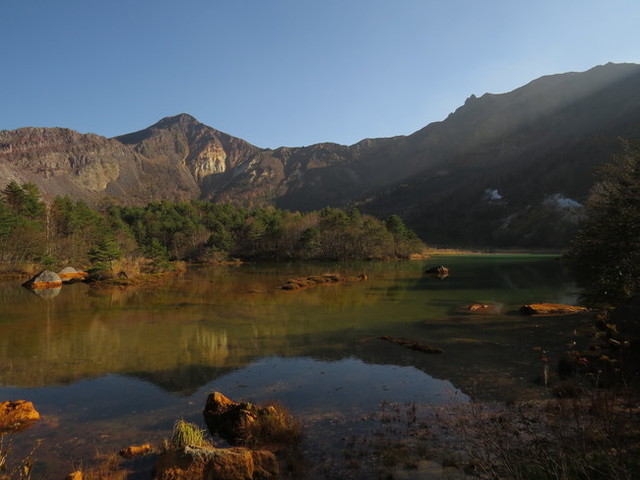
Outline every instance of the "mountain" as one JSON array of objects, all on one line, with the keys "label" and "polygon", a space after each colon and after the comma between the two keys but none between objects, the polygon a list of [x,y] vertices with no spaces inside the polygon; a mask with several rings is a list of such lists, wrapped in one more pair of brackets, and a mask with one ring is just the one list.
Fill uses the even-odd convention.
[{"label": "mountain", "polygon": [[46,198],[67,194],[95,204],[105,197],[118,203],[137,204],[155,200],[184,200],[194,198],[256,206],[274,205],[293,210],[305,210],[357,204],[363,211],[381,216],[397,213],[428,242],[451,245],[547,247],[563,247],[574,230],[582,204],[593,182],[592,168],[607,161],[621,148],[620,138],[640,140],[640,64],[607,64],[587,71],[543,77],[509,93],[472,96],[444,121],[432,123],[412,135],[364,140],[352,146],[325,143],[297,148],[262,149],[205,125],[186,114],[166,118],[146,129],[111,139],[61,128],[25,128],[0,132],[0,187],[12,180],[37,183]]},{"label": "mountain", "polygon": [[[12,131],[0,131],[0,187],[12,181],[20,183],[31,182],[37,184],[46,200],[62,194],[82,199],[95,204],[105,197],[117,202],[133,204],[165,199],[188,199],[199,195],[199,189],[186,179],[177,178],[169,165],[140,155],[118,141],[93,134],[81,134],[73,130],[61,128],[22,128]],[[170,190],[161,186],[171,185]]]},{"label": "mountain", "polygon": [[363,174],[367,166],[358,162],[361,157],[369,158],[381,152],[386,140],[382,139],[365,141],[353,146],[349,146],[327,143],[298,148],[260,149],[246,142],[199,123],[196,119],[186,114],[166,118],[144,130],[115,138],[144,158],[152,158],[174,168],[182,178],[191,179],[201,198],[216,201],[227,201],[255,206],[275,204],[291,209],[308,209],[321,208],[330,204],[342,204],[356,199],[355,193],[364,187],[378,183],[380,175]]},{"label": "mountain", "polygon": [[432,124],[408,137],[403,155],[406,160],[421,163],[421,171],[367,201],[364,208],[379,215],[389,214],[392,208],[399,213],[426,238],[436,242],[476,245],[564,246],[573,232],[579,211],[576,206],[584,201],[594,180],[594,168],[610,160],[622,147],[621,139],[640,140],[640,65],[608,65],[584,72],[544,77],[509,93],[498,95],[486,94],[479,98],[472,96],[443,122]]}]

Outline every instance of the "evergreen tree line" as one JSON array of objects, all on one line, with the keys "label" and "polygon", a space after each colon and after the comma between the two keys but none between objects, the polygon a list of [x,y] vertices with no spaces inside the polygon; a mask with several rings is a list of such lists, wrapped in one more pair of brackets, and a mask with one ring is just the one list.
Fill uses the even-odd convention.
[{"label": "evergreen tree line", "polygon": [[215,204],[201,201],[179,202],[157,202],[142,206],[126,206],[106,205],[98,209],[92,208],[82,201],[58,196],[49,206],[43,202],[37,187],[30,183],[20,185],[12,181],[2,191],[0,197],[0,262],[11,264],[26,262],[40,262],[44,264],[92,264],[95,269],[106,269],[113,261],[125,256],[146,258],[155,269],[161,269],[174,260],[197,261],[222,261],[232,258],[248,260],[344,260],[404,258],[423,249],[424,245],[396,214],[383,221],[362,213],[355,209],[343,210],[329,207],[309,213],[292,212],[273,208],[249,209],[228,204]]}]

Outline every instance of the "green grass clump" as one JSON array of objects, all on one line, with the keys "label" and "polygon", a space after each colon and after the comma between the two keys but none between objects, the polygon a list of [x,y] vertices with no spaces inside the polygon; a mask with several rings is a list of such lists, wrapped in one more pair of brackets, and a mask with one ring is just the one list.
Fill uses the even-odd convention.
[{"label": "green grass clump", "polygon": [[175,422],[173,428],[170,443],[171,446],[177,448],[182,448],[188,446],[196,447],[210,445],[205,436],[205,430],[200,428],[198,425],[184,421],[181,419]]}]

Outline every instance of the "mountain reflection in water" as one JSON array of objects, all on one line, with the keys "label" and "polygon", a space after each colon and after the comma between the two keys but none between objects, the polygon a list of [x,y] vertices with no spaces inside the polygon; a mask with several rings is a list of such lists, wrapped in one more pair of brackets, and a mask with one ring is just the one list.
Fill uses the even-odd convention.
[{"label": "mountain reflection in water", "polygon": [[[67,285],[54,298],[40,298],[15,283],[0,284],[0,399],[25,399],[33,401],[45,420],[21,435],[22,442],[44,437],[41,454],[50,458],[73,455],[77,458],[139,442],[156,442],[167,436],[176,418],[202,422],[201,413],[208,391],[217,390],[236,400],[280,401],[297,416],[347,415],[374,409],[380,401],[438,403],[453,395],[465,400],[468,393],[482,398],[529,397],[540,362],[532,347],[542,345],[552,358],[562,352],[568,333],[578,326],[580,319],[536,319],[513,314],[521,304],[537,302],[573,303],[575,286],[552,256],[443,256],[431,262],[247,265],[239,267],[193,268],[182,276],[169,278],[164,284],[106,290],[81,284]],[[369,281],[340,285],[325,285],[291,293],[276,288],[290,278],[336,270],[345,275],[368,273]],[[379,340],[382,335],[407,338],[445,350],[442,355],[427,355]],[[466,315],[458,313],[459,306],[474,302],[501,304],[502,315]],[[444,279],[422,275],[426,266],[446,264],[452,273]]]}]

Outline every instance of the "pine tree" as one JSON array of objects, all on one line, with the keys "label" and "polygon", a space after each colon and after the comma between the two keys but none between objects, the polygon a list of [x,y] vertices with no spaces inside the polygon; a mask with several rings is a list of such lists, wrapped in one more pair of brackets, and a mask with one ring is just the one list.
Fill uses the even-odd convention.
[{"label": "pine tree", "polygon": [[97,242],[89,251],[89,258],[93,265],[92,271],[109,271],[112,267],[112,262],[121,258],[122,258],[122,253],[117,242],[110,236],[106,236]]}]

